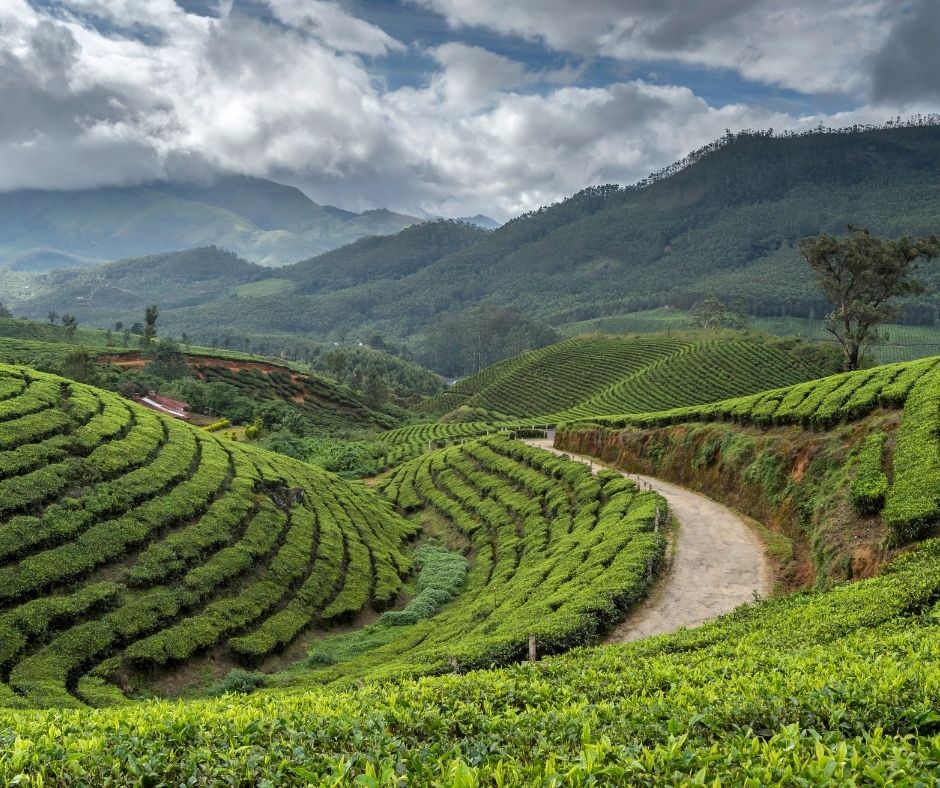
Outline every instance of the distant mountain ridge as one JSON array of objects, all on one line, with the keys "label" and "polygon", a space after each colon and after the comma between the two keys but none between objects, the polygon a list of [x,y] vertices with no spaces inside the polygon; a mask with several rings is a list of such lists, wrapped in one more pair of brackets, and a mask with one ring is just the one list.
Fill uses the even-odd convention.
[{"label": "distant mountain ridge", "polygon": [[[442,320],[478,307],[511,308],[556,327],[579,321],[664,306],[686,308],[707,294],[741,300],[750,314],[820,318],[826,307],[796,248],[800,238],[822,232],[844,234],[849,223],[885,236],[940,234],[940,125],[914,125],[779,137],[758,131],[730,135],[636,186],[593,186],[563,201],[516,218],[490,232],[462,222],[427,222],[390,236],[365,239],[277,270],[231,267],[216,292],[200,283],[160,314],[166,329],[193,335],[221,328],[244,334],[276,332],[326,340],[366,339],[372,331],[417,351]],[[90,300],[105,292],[91,271],[55,274],[38,283],[32,299],[12,305],[19,312],[42,319],[48,309],[73,310],[83,319],[103,325],[118,317],[122,304],[105,300],[92,306]],[[927,293],[903,301],[906,322],[933,324],[940,308],[940,263],[924,266]],[[161,290],[143,288],[135,304],[160,296]],[[118,266],[107,275],[131,282]],[[240,283],[238,305],[233,309],[233,288]]]},{"label": "distant mountain ridge", "polygon": [[295,262],[346,244],[365,236],[393,234],[422,220],[383,209],[357,213],[315,203],[298,188],[248,176],[226,176],[205,183],[157,182],[136,186],[64,191],[24,190],[0,193],[0,267],[38,271],[213,245],[225,248],[248,260],[271,266]]}]

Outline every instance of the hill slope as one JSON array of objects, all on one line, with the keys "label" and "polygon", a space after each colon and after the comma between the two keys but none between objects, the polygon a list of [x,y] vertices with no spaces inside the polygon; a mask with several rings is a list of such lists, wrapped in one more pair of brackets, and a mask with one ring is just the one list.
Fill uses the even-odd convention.
[{"label": "hill slope", "polygon": [[732,391],[741,393],[822,376],[835,370],[835,359],[824,349],[815,349],[795,341],[774,340],[764,336],[686,332],[628,336],[590,336],[574,338],[508,359],[460,381],[421,407],[425,412],[439,414],[461,406],[488,411],[497,417],[521,417],[538,418],[570,411],[595,414],[651,411],[674,405],[706,402],[725,397]]},{"label": "hill slope", "polygon": [[[699,784],[879,784],[929,782],[936,773],[939,652],[937,603],[940,598],[940,541],[932,539],[901,554],[878,577],[825,590],[758,602],[698,628],[620,646],[581,649],[539,662],[407,681],[358,683],[342,687],[272,689],[255,697],[232,695],[196,703],[141,703],[125,709],[0,713],[0,739],[9,755],[0,761],[0,777],[11,780],[25,771],[51,782],[119,783],[142,777],[183,783],[192,780],[303,783],[325,779],[460,785],[534,783]],[[894,485],[907,485],[900,501],[930,501],[935,509],[912,530],[894,532],[905,540],[936,525],[939,379],[934,361],[832,377],[780,392],[801,413],[829,400],[846,404],[856,397],[870,404],[844,414],[846,428],[837,438],[862,449],[843,452],[836,468],[805,469],[844,490],[864,488],[888,457],[894,466]],[[497,438],[444,450],[407,466],[391,477],[385,491],[405,510],[430,503],[471,526],[507,507],[532,507],[533,526],[516,539],[538,541],[537,517],[553,514],[548,533],[562,538],[599,527],[583,469],[571,475],[562,461]],[[694,449],[699,472],[710,469],[728,476],[748,462],[759,469],[751,480],[751,493],[772,498],[770,463],[754,449],[751,427],[728,423],[727,434],[707,446],[695,443],[694,424],[673,413],[683,428],[676,445]],[[397,653],[392,643],[358,655],[349,667],[378,678],[417,668],[446,670],[451,640],[423,653],[415,632],[437,637],[434,620],[404,629]],[[544,568],[515,577],[513,528],[504,524],[492,549],[510,582],[533,582],[533,593],[511,596],[516,609],[570,600],[539,594]],[[482,638],[457,628],[451,635],[470,658],[456,667],[474,667],[473,650],[486,655],[487,638],[509,619],[486,620],[504,598],[483,593],[466,624],[480,627]],[[524,645],[524,632],[543,623],[543,616],[525,617],[504,653],[512,659]],[[893,446],[882,438],[900,403],[905,407]],[[91,675],[78,681],[76,689],[109,698]],[[572,505],[583,501],[591,512],[567,528]],[[342,666],[321,667],[307,679],[336,678]],[[611,431],[610,448],[630,446],[635,438]],[[570,577],[578,578],[584,567],[577,552],[569,556]],[[738,417],[771,393],[739,400]],[[637,430],[637,440],[659,448],[655,431]],[[624,488],[608,498],[607,507],[621,494],[633,501],[637,493]],[[476,527],[472,538],[487,543],[487,528]],[[440,620],[459,622],[457,605]],[[784,472],[783,485],[801,484],[801,479]],[[857,418],[882,402],[887,411]],[[825,503],[815,489],[806,506]],[[15,380],[0,397],[17,396]],[[668,463],[669,457],[647,455],[647,461]],[[513,484],[533,496],[512,494]]]},{"label": "hill slope", "polygon": [[[374,239],[292,268],[286,290],[281,270],[267,295],[262,288],[232,311],[225,289],[164,313],[168,326],[192,334],[221,325],[240,332],[284,332],[326,339],[365,338],[372,330],[421,350],[428,331],[449,317],[481,304],[491,308],[512,307],[556,325],[667,305],[688,307],[707,293],[742,299],[751,314],[821,316],[826,310],[797,250],[799,238],[823,231],[843,234],[850,223],[889,236],[935,233],[940,217],[940,195],[935,186],[940,164],[940,126],[912,126],[776,137],[751,132],[723,138],[653,178],[631,187],[591,187],[560,203],[514,219],[492,232],[432,229],[422,236],[415,227],[397,236]],[[907,321],[933,323],[940,301],[930,294],[904,300]],[[60,310],[74,305],[47,299],[13,305],[38,318],[51,306]],[[940,268],[932,264],[925,273],[929,284],[940,285]]]},{"label": "hill slope", "polygon": [[385,605],[397,595],[409,562],[399,548],[413,528],[372,493],[305,464],[213,436],[134,405],[113,394],[24,368],[0,366],[0,669],[2,702],[54,705],[77,705],[76,678],[103,660],[116,657],[109,667],[152,669],[181,664],[210,648],[258,658],[290,642],[300,631],[316,623],[351,617],[367,604]]},{"label": "hill slope", "polygon": [[358,214],[314,203],[298,189],[262,179],[243,176],[221,177],[210,183],[155,182],[141,186],[70,191],[23,190],[0,194],[0,268],[5,261],[21,270],[41,270],[73,263],[76,258],[102,261],[209,245],[220,245],[244,257],[270,265],[291,262],[350,242],[362,236],[393,233],[420,220],[383,210]]}]

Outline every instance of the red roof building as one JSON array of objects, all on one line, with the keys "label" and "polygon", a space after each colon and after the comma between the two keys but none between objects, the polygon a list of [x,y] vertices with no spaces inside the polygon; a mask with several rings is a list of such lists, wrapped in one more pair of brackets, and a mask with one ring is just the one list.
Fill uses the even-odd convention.
[{"label": "red roof building", "polygon": [[175,418],[188,421],[190,417],[187,411],[189,407],[187,403],[182,402],[158,395],[155,391],[151,390],[147,395],[143,396],[136,394],[133,396],[135,401],[144,406],[156,411]]}]

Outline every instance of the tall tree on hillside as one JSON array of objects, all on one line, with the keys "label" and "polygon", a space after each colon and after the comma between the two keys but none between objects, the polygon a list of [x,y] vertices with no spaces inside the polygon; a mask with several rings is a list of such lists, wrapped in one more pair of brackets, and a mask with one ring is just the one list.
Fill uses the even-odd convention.
[{"label": "tall tree on hillside", "polygon": [[55,325],[56,322],[59,316],[55,310],[50,310],[47,315],[47,320],[50,325]]},{"label": "tall tree on hillside", "polygon": [[850,236],[841,239],[827,234],[805,238],[800,243],[800,251],[815,273],[819,286],[833,308],[825,318],[826,329],[835,336],[843,350],[843,366],[845,370],[857,369],[864,346],[881,338],[875,326],[898,317],[901,312],[892,299],[898,296],[923,292],[923,284],[914,278],[916,263],[922,259],[928,260],[940,254],[940,244],[935,236],[924,239],[902,238],[896,241],[872,236],[868,230],[849,226]]},{"label": "tall tree on hillside", "polygon": [[66,340],[71,343],[76,333],[78,323],[77,319],[72,315],[68,313],[63,314],[61,323],[64,329]]},{"label": "tall tree on hillside", "polygon": [[0,303],[0,317],[5,318],[10,318],[14,315],[7,309],[3,303]]},{"label": "tall tree on hillside", "polygon": [[693,306],[690,315],[690,321],[694,326],[705,329],[717,329],[723,326],[727,310],[723,302],[715,296],[711,295],[701,300]]},{"label": "tall tree on hillside", "polygon": [[151,305],[146,308],[145,313],[143,331],[141,338],[141,345],[148,346],[152,343],[156,336],[156,323],[159,316],[159,309],[157,305]]}]

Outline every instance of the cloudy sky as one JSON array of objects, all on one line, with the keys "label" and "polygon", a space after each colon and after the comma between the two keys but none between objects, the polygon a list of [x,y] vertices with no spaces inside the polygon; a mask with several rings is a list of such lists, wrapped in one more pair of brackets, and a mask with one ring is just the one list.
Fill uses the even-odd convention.
[{"label": "cloudy sky", "polygon": [[107,0],[0,0],[0,191],[26,187],[71,188],[237,172],[298,184],[317,201],[358,209],[381,206],[453,216],[484,212],[502,220],[599,182],[631,183],[731,129],[847,125],[940,110],[940,2],[934,0]]}]

